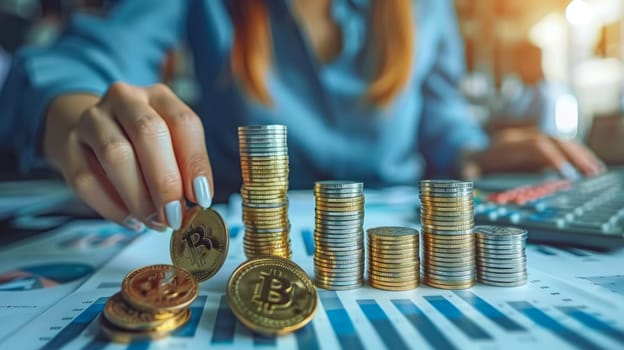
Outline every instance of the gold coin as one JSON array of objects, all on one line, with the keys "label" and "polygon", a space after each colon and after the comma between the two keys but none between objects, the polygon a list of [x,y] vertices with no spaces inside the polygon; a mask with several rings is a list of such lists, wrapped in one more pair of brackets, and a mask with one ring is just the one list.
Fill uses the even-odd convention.
[{"label": "gold coin", "polygon": [[188,309],[180,312],[170,319],[151,329],[137,330],[126,329],[115,325],[104,317],[104,315],[100,315],[99,320],[101,332],[112,341],[118,343],[129,343],[135,341],[154,340],[163,338],[167,336],[172,332],[185,324],[190,319],[191,311]]},{"label": "gold coin", "polygon": [[248,261],[238,266],[228,281],[227,288],[228,303],[238,320],[252,330],[266,335],[285,334],[301,328],[311,321],[317,307],[317,294],[314,285],[303,269],[291,261],[283,258],[275,257],[260,257]]},{"label": "gold coin", "polygon": [[104,307],[103,313],[107,320],[119,327],[131,330],[141,330],[152,329],[176,315],[177,311],[172,311],[152,312],[144,311],[134,308],[125,301],[121,293],[117,293],[109,298]]},{"label": "gold coin", "polygon": [[229,235],[227,227],[221,216],[215,211],[209,208],[203,209],[196,205],[195,207],[187,211],[183,225],[180,229],[173,232],[170,244],[170,252],[172,261],[175,266],[183,268],[192,273],[195,278],[200,282],[207,280],[217,273],[222,266],[227,256],[229,245]]},{"label": "gold coin", "polygon": [[198,294],[198,284],[192,274],[185,270],[174,266],[161,264],[142,267],[131,272],[123,279],[121,291],[125,301],[134,307],[141,310],[152,312],[174,311],[185,308],[194,301]]}]

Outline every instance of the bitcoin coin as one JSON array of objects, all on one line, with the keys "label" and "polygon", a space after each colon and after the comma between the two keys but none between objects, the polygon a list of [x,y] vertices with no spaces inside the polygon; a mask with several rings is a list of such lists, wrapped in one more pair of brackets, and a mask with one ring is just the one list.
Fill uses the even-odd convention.
[{"label": "bitcoin coin", "polygon": [[150,312],[160,312],[180,310],[187,307],[194,301],[198,294],[198,286],[197,282],[191,273],[183,269],[168,265],[151,265],[134,270],[123,279],[121,291],[125,301],[137,309]]},{"label": "bitcoin coin", "polygon": [[178,230],[174,231],[171,237],[170,246],[170,254],[174,266],[180,267],[192,273],[196,280],[200,282],[207,280],[216,274],[222,266],[227,256],[229,245],[229,235],[227,226],[220,215],[215,211],[209,208],[204,210],[200,206],[195,206],[186,213],[183,226]]},{"label": "bitcoin coin", "polygon": [[317,307],[317,295],[316,290],[312,282],[303,270],[297,265],[289,260],[278,257],[260,257],[251,259],[237,267],[229,279],[227,285],[227,296],[230,307],[238,320],[252,330],[266,335],[285,334],[301,328],[311,321]]}]

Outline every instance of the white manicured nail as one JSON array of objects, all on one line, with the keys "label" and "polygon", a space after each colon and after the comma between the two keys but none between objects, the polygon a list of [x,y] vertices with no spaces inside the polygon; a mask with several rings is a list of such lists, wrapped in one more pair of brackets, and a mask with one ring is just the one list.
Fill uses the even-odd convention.
[{"label": "white manicured nail", "polygon": [[177,230],[181,227],[182,221],[182,209],[180,201],[172,201],[168,203],[164,207],[165,211],[165,215],[167,219],[169,226],[175,230]]},{"label": "white manicured nail", "polygon": [[580,179],[581,177],[580,173],[578,171],[572,164],[568,162],[564,162],[562,166],[559,168],[559,172],[561,176],[568,180],[572,181],[576,181]]},{"label": "white manicured nail", "polygon": [[198,176],[193,180],[193,184],[194,192],[197,202],[201,207],[205,209],[210,207],[212,203],[212,196],[210,188],[206,176]]}]

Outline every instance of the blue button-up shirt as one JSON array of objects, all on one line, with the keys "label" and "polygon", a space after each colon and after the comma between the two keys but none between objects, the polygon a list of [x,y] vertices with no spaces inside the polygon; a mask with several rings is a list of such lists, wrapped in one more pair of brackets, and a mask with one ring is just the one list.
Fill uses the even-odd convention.
[{"label": "blue button-up shirt", "polygon": [[164,52],[185,40],[191,49],[201,93],[197,110],[205,125],[207,146],[213,168],[217,193],[224,194],[238,191],[241,181],[238,156],[237,126],[252,124],[286,124],[288,128],[291,188],[311,188],[314,180],[334,178],[361,180],[368,186],[413,184],[425,174],[451,176],[460,151],[465,148],[480,149],[486,146],[487,138],[470,116],[458,89],[458,82],[464,73],[463,54],[452,0],[422,0],[413,2],[416,28],[413,69],[405,89],[386,107],[371,107],[362,101],[367,90],[365,46],[368,40],[366,24],[371,12],[371,0],[333,0],[332,15],[342,31],[343,46],[337,57],[325,64],[319,64],[294,16],[287,0],[268,0],[273,42],[273,61],[267,83],[275,105],[267,107],[246,96],[231,74],[229,62],[233,31],[226,0],[121,1],[103,18],[83,15],[74,18],[60,40],[49,48],[24,49],[17,57],[0,100],[0,116],[3,120],[2,141],[19,153],[22,168],[27,169],[37,158],[37,144],[41,136],[42,116],[51,100],[61,94],[76,92],[103,94],[113,81],[122,81],[143,86],[158,83]]}]

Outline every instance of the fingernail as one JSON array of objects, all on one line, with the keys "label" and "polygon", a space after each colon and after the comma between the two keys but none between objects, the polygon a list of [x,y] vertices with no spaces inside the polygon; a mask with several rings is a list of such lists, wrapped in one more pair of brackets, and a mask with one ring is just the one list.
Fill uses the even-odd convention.
[{"label": "fingernail", "polygon": [[166,225],[160,222],[156,219],[158,215],[157,213],[153,213],[146,218],[146,221],[149,228],[160,232],[165,232],[168,228]]},{"label": "fingernail", "polygon": [[164,206],[165,211],[165,215],[167,219],[169,226],[175,230],[177,230],[181,227],[182,221],[182,212],[181,205],[180,201],[172,201],[168,203]]},{"label": "fingernail", "polygon": [[209,185],[206,176],[197,176],[193,181],[194,192],[198,203],[201,207],[205,209],[210,207],[212,202],[212,197]]},{"label": "fingernail", "polygon": [[141,232],[145,230],[145,225],[140,221],[136,218],[132,216],[127,216],[122,222],[123,225],[127,228],[135,232]]},{"label": "fingernail", "polygon": [[559,173],[566,179],[571,181],[575,181],[580,179],[581,177],[580,173],[578,171],[572,164],[568,162],[564,162],[560,168],[559,169]]}]

